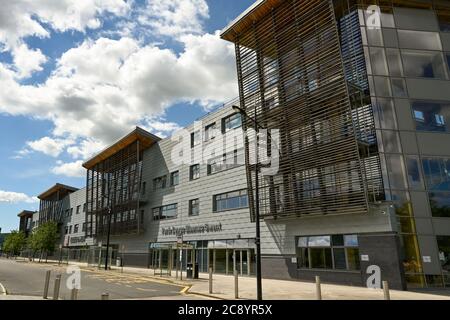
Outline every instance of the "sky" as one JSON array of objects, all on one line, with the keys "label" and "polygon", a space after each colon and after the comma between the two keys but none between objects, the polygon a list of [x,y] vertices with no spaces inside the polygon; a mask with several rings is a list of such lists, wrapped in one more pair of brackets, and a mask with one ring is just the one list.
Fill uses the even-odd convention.
[{"label": "sky", "polygon": [[17,214],[23,210],[38,210],[39,204],[36,196],[56,183],[61,183],[81,188],[85,185],[85,172],[82,166],[83,162],[137,126],[144,128],[161,137],[168,137],[175,131],[188,125],[207,112],[238,95],[234,50],[233,44],[220,39],[218,32],[252,4],[253,0],[0,0],[0,227],[4,233],[18,228]]}]

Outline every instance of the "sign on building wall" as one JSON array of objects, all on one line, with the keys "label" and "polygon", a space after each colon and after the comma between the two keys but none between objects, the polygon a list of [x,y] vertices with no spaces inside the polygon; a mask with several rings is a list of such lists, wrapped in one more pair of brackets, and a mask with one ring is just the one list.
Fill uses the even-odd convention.
[{"label": "sign on building wall", "polygon": [[174,236],[172,235],[180,236],[186,234],[197,234],[214,233],[221,232],[222,230],[222,225],[223,224],[220,223],[216,224],[206,224],[194,226],[189,225],[182,227],[174,227],[162,228],[162,234],[165,236]]}]

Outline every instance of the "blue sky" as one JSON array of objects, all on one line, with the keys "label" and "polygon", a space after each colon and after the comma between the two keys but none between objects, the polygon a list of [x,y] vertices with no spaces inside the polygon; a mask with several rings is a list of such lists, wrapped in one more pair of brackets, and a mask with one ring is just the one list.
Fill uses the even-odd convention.
[{"label": "blue sky", "polygon": [[17,213],[24,209],[31,210],[38,209],[37,195],[57,182],[79,187],[84,187],[85,179],[81,163],[137,125],[141,126],[160,136],[169,136],[175,130],[189,124],[215,106],[235,97],[237,93],[233,46],[219,38],[217,32],[252,4],[254,0],[106,0],[62,0],[57,2],[34,0],[26,0],[19,2],[7,1],[0,8],[0,144],[0,227],[4,233],[18,227]]}]

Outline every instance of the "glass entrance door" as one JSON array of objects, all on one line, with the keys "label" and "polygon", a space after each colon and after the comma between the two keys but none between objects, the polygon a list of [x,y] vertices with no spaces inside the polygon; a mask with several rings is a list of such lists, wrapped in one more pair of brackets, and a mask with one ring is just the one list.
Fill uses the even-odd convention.
[{"label": "glass entrance door", "polygon": [[234,250],[234,270],[237,270],[238,274],[242,276],[246,276],[251,274],[251,262],[250,264],[251,259],[248,257],[251,255],[250,250],[244,249],[236,249],[238,250]]}]

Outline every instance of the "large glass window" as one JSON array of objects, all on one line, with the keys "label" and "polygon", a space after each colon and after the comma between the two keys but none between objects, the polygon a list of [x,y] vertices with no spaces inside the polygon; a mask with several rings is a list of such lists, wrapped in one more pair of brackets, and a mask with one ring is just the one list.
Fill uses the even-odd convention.
[{"label": "large glass window", "polygon": [[224,133],[236,128],[241,127],[242,124],[241,115],[240,113],[236,113],[222,119],[222,132]]},{"label": "large glass window", "polygon": [[429,78],[446,79],[446,76],[444,60],[441,52],[428,51],[402,50],[403,63],[404,71],[406,77],[416,77]]},{"label": "large glass window", "polygon": [[163,207],[154,208],[152,211],[154,220],[161,220],[172,219],[177,217],[177,204],[170,204],[172,205],[161,206]]},{"label": "large glass window", "polygon": [[248,206],[248,199],[247,190],[245,189],[237,191],[216,195],[215,195],[213,199],[214,211],[218,212],[249,207]]},{"label": "large glass window", "polygon": [[200,144],[201,142],[201,131],[199,130],[192,133],[191,134],[191,147],[193,147]]},{"label": "large glass window", "polygon": [[380,75],[387,76],[388,74],[388,67],[385,53],[383,48],[375,47],[371,47],[370,49],[371,61],[372,71],[374,75]]},{"label": "large glass window", "polygon": [[194,165],[193,164],[190,168],[190,180],[196,180],[200,178],[200,165],[198,164]]},{"label": "large glass window", "polygon": [[439,259],[441,263],[442,269],[444,275],[448,276],[450,269],[450,236],[438,236],[437,238],[439,254]]},{"label": "large glass window", "polygon": [[155,178],[153,181],[153,186],[154,190],[162,189],[166,187],[166,176],[160,176],[162,177]]},{"label": "large glass window", "polygon": [[244,163],[244,149],[234,150],[234,151],[212,159],[208,160],[208,166],[207,171],[208,175],[214,174],[220,172],[230,169],[234,168]]},{"label": "large glass window", "polygon": [[189,215],[192,216],[198,216],[199,214],[199,206],[200,202],[199,199],[194,199],[189,201]]},{"label": "large glass window", "polygon": [[351,270],[358,270],[360,265],[359,256],[358,239],[357,235],[334,235],[332,236],[322,236],[300,237],[297,240],[297,259],[299,268],[324,269]]},{"label": "large glass window", "polygon": [[429,193],[429,199],[433,217],[450,217],[450,192],[431,192],[433,193]]},{"label": "large glass window", "polygon": [[422,161],[425,178],[426,183],[429,190],[434,191],[450,191],[450,158],[429,158],[423,158]]},{"label": "large glass window", "polygon": [[432,50],[436,50],[441,51],[442,49],[439,34],[435,32],[412,31],[410,30],[398,30],[398,38],[400,47],[404,48],[415,49]]},{"label": "large glass window", "polygon": [[176,172],[171,173],[170,182],[171,186],[175,186],[179,185],[179,171],[174,171]]},{"label": "large glass window", "polygon": [[413,100],[412,105],[413,114],[416,124],[416,129],[420,131],[426,131],[449,132],[450,130],[448,124],[450,121],[450,103],[448,102],[415,101]]}]

